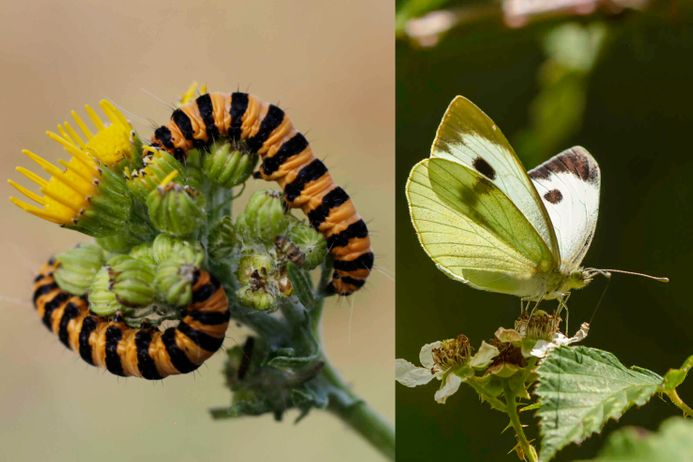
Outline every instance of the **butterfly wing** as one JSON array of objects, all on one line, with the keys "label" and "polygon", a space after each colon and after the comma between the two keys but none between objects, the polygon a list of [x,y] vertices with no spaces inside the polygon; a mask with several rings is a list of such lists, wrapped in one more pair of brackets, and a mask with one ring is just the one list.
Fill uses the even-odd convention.
[{"label": "butterfly wing", "polygon": [[541,199],[519,160],[505,137],[500,130],[488,116],[470,101],[458,95],[450,104],[439,127],[432,147],[431,158],[441,158],[457,162],[487,178],[493,185],[510,199],[531,224],[552,252],[557,267],[560,260],[558,245],[550,219]]},{"label": "butterfly wing", "polygon": [[529,172],[529,176],[541,196],[554,228],[562,260],[560,267],[564,273],[577,269],[580,265],[590,246],[596,226],[599,207],[600,173],[598,164],[586,149],[576,146],[558,154]]},{"label": "butterfly wing", "polygon": [[487,177],[461,163],[439,158],[421,160],[412,170],[408,178],[406,190],[411,218],[421,244],[431,259],[449,276],[480,289],[526,297],[538,297],[546,293],[546,275],[555,269],[554,255],[522,211]]}]

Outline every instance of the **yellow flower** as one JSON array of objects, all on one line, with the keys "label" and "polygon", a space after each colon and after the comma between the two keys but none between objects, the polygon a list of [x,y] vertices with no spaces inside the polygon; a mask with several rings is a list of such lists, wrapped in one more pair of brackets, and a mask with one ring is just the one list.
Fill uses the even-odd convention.
[{"label": "yellow flower", "polygon": [[58,125],[59,134],[50,131],[46,132],[50,138],[59,143],[71,154],[75,155],[76,150],[87,153],[108,167],[114,167],[124,159],[131,158],[134,151],[135,135],[131,125],[122,113],[110,102],[106,100],[100,100],[99,105],[108,118],[109,124],[105,124],[98,115],[89,105],[85,105],[85,109],[90,119],[96,128],[96,132],[94,134],[75,111],[71,111],[71,115],[82,132],[82,137],[66,120],[62,125]]},{"label": "yellow flower", "polygon": [[[183,94],[179,100],[179,106],[182,106],[196,98],[200,94],[207,94],[207,86],[205,85],[199,86],[198,81],[193,81]],[[199,94],[198,91],[198,85],[199,87]]]},{"label": "yellow flower", "polygon": [[14,181],[10,179],[9,183],[25,196],[41,206],[32,205],[15,197],[9,197],[12,202],[24,210],[46,220],[62,225],[75,224],[97,190],[101,175],[101,171],[92,158],[80,151],[67,162],[62,160],[58,162],[66,168],[61,169],[34,153],[26,149],[22,152],[37,163],[42,169],[52,176],[47,180],[23,167],[16,167],[18,171],[37,184],[42,195],[37,194]]},{"label": "yellow flower", "polygon": [[[104,100],[99,103],[110,123],[106,125],[91,107],[86,104],[85,109],[96,128],[95,132],[91,131],[74,110],[72,116],[82,132],[82,137],[67,121],[57,127],[60,134],[48,131],[47,136],[61,144],[72,156],[69,161],[59,160],[62,169],[32,151],[24,149],[23,153],[38,164],[51,178],[45,179],[21,166],[16,170],[38,185],[41,194],[32,191],[12,180],[8,180],[9,184],[37,205],[26,202],[15,197],[10,197],[11,201],[22,209],[39,217],[64,226],[75,227],[85,214],[93,217],[95,208],[93,203],[96,196],[104,197],[104,191],[108,189],[107,197],[117,197],[122,196],[116,175],[107,168],[116,165],[125,158],[129,158],[134,151],[134,134],[128,121],[110,102]],[[89,231],[98,232],[104,227],[88,225]],[[104,182],[104,173],[109,177],[109,181]],[[129,197],[124,200],[129,210]],[[109,188],[104,188],[104,183],[108,183]]]}]

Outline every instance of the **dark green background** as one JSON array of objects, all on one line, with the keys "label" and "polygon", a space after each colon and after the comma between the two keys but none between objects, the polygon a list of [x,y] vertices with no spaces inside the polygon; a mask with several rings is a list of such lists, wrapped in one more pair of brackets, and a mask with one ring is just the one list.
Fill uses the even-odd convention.
[{"label": "dark green background", "polygon": [[[592,152],[602,169],[601,211],[595,239],[584,263],[589,266],[638,270],[672,278],[668,286],[640,278],[614,275],[595,319],[586,345],[612,351],[627,365],[635,364],[662,373],[681,364],[693,352],[692,259],[691,244],[693,213],[693,15],[680,4],[678,8],[660,7],[647,12],[600,18],[608,26],[610,37],[590,78],[582,128],[562,145],[562,149],[579,143]],[[427,156],[437,125],[451,99],[459,93],[469,98],[490,115],[511,141],[528,125],[528,106],[538,91],[537,72],[545,57],[541,44],[544,33],[560,21],[546,22],[517,30],[504,28],[497,19],[453,29],[434,49],[420,49],[398,39],[396,59],[397,71],[397,356],[416,361],[421,344],[466,333],[477,345],[499,326],[511,326],[520,304],[514,297],[476,291],[446,278],[436,269],[419,246],[409,220],[403,188],[411,165]],[[500,434],[508,420],[482,403],[465,386],[443,406],[433,402],[434,385],[410,389],[397,384],[397,461],[429,460],[486,461],[517,460],[514,455],[506,455],[515,442],[511,431]],[[620,422],[606,425],[604,436],[624,423],[655,429],[663,418],[679,413],[673,406],[655,397],[647,407],[629,410]],[[590,318],[607,281],[599,279],[570,298],[571,328]],[[572,446],[561,452],[556,460],[566,461],[594,456],[603,439],[595,436],[579,447]],[[521,159],[546,159],[556,152],[517,152]],[[680,390],[685,401],[693,403],[693,377]],[[525,414],[524,420],[536,429],[536,418]]]}]

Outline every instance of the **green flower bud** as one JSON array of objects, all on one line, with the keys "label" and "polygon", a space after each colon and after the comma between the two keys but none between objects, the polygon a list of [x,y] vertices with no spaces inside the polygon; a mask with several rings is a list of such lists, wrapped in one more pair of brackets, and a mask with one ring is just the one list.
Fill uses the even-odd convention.
[{"label": "green flower bud", "polygon": [[89,198],[88,206],[83,209],[79,217],[75,219],[74,224],[65,226],[95,237],[109,236],[121,232],[129,220],[132,202],[132,198],[126,187],[124,178],[103,166],[99,168],[101,175],[96,181],[98,185],[96,193]]},{"label": "green flower bud", "polygon": [[251,254],[243,256],[240,260],[236,275],[241,286],[236,292],[238,300],[244,305],[260,310],[268,310],[276,307],[276,299],[275,294],[280,292],[274,260],[269,254],[260,253],[258,254]]},{"label": "green flower bud", "polygon": [[194,189],[188,186],[184,186],[171,182],[169,177],[169,181],[165,181],[148,195],[147,206],[149,210],[149,216],[155,227],[161,231],[177,236],[183,236],[190,235],[201,226],[205,219],[204,198]]},{"label": "green flower bud", "polygon": [[281,234],[288,226],[288,220],[284,210],[283,202],[279,194],[273,191],[256,191],[251,197],[242,213],[238,217],[236,224],[238,231],[246,238],[252,240],[258,240],[268,244],[273,243],[277,236]]},{"label": "green flower bud", "polygon": [[240,303],[244,305],[258,310],[265,311],[275,308],[275,297],[262,288],[254,288],[250,286],[244,286],[236,291],[236,296]]},{"label": "green flower bud", "polygon": [[231,216],[225,216],[211,230],[208,241],[208,250],[211,257],[216,260],[220,260],[231,256],[238,242],[238,238]]},{"label": "green flower bud", "polygon": [[203,170],[207,178],[214,183],[222,186],[228,188],[238,185],[246,181],[252,173],[257,160],[257,155],[249,153],[245,153],[236,149],[232,149],[231,143],[215,143],[210,149],[209,154],[204,157],[203,166]]},{"label": "green flower bud", "polygon": [[165,151],[148,147],[142,160],[144,165],[142,168],[132,171],[126,170],[125,175],[127,179],[126,183],[128,188],[133,195],[143,201],[147,199],[149,193],[156,189],[166,177],[174,171],[183,172],[183,167],[172,155]]},{"label": "green flower bud", "polygon": [[291,226],[286,235],[286,239],[296,247],[303,256],[303,262],[291,261],[305,269],[314,269],[323,262],[327,254],[327,248],[326,241],[323,235],[308,225],[297,220]]},{"label": "green flower bud", "polygon": [[110,288],[109,268],[104,266],[97,272],[89,290],[88,297],[90,311],[99,316],[112,316],[117,312],[127,309],[121,305],[116,298],[115,293]]},{"label": "green flower bud", "polygon": [[236,275],[239,281],[242,285],[246,285],[255,282],[259,284],[260,279],[262,284],[266,284],[269,276],[274,273],[274,261],[270,255],[266,254],[251,254],[243,256],[240,260]]},{"label": "green flower bud", "polygon": [[134,238],[127,233],[119,233],[109,236],[97,238],[96,241],[104,250],[114,253],[127,253],[137,242]]},{"label": "green flower bud", "polygon": [[103,250],[97,244],[87,244],[85,245],[79,245],[57,256],[58,268],[54,274],[56,281],[61,289],[65,290],[75,295],[83,295],[88,291],[94,279],[96,274],[104,263],[105,259]]},{"label": "green flower bud", "polygon": [[153,267],[157,265],[153,255],[152,250],[152,245],[148,243],[144,243],[136,246],[131,249],[128,255],[135,259],[144,261],[147,264]]},{"label": "green flower bud", "polygon": [[155,235],[155,231],[148,222],[147,220],[143,220],[138,216],[132,216],[129,222],[117,233],[110,236],[102,237],[96,239],[98,244],[104,249],[110,252],[123,254],[127,253],[136,245],[150,240]]},{"label": "green flower bud", "polygon": [[185,306],[192,302],[192,284],[196,269],[194,265],[177,258],[171,258],[160,263],[157,269],[157,273],[154,282],[159,298],[166,303],[175,306]]},{"label": "green flower bud", "polygon": [[202,167],[202,153],[197,149],[189,150],[185,158],[185,174],[187,184],[194,188],[199,189],[206,179]]},{"label": "green flower bud", "polygon": [[125,255],[121,255],[111,259],[108,263],[110,268],[109,274],[111,282],[111,288],[120,304],[130,307],[139,307],[149,305],[154,301],[155,295],[155,290],[153,284],[155,275],[154,268],[143,260],[136,259]]},{"label": "green flower bud", "polygon": [[152,255],[154,260],[157,264],[172,258],[176,258],[182,261],[199,267],[204,260],[205,254],[204,250],[199,242],[192,242],[176,238],[166,234],[159,234],[152,243],[151,249]]}]

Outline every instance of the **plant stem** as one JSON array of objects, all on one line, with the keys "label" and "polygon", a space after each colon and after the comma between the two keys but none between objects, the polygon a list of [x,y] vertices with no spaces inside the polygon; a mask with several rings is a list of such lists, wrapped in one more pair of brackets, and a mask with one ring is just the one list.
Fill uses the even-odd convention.
[{"label": "plant stem", "polygon": [[689,416],[693,416],[693,409],[684,402],[680,397],[675,389],[670,390],[665,392],[665,393],[672,403],[683,411],[685,415]]},{"label": "plant stem", "polygon": [[[324,300],[324,296],[318,295],[317,305],[311,313],[310,327],[314,338],[320,349],[320,355],[323,359],[324,365],[319,376],[331,387],[328,408],[331,413],[339,418],[389,460],[395,461],[395,434],[393,426],[384,419],[364,401],[352,392],[348,384],[344,381],[335,368],[331,365],[322,348],[321,319]],[[326,285],[330,277],[332,265],[326,261],[322,268],[318,290]]]},{"label": "plant stem", "polygon": [[353,430],[367,441],[384,456],[389,460],[395,461],[395,434],[393,426],[387,422],[365,402],[355,395],[326,359],[321,375],[335,390],[330,396],[328,410],[338,417]]},{"label": "plant stem", "polygon": [[523,460],[527,460],[530,462],[538,462],[538,459],[535,448],[531,445],[524,432],[517,410],[517,404],[515,395],[506,381],[504,384],[504,393],[506,404],[506,411],[510,419],[511,424],[516,434],[518,444],[522,452],[521,457],[522,455]]},{"label": "plant stem", "polygon": [[492,408],[502,412],[506,412],[506,404],[500,400],[488,394],[484,388],[476,383],[474,380],[468,380],[466,383],[472,387]]}]

